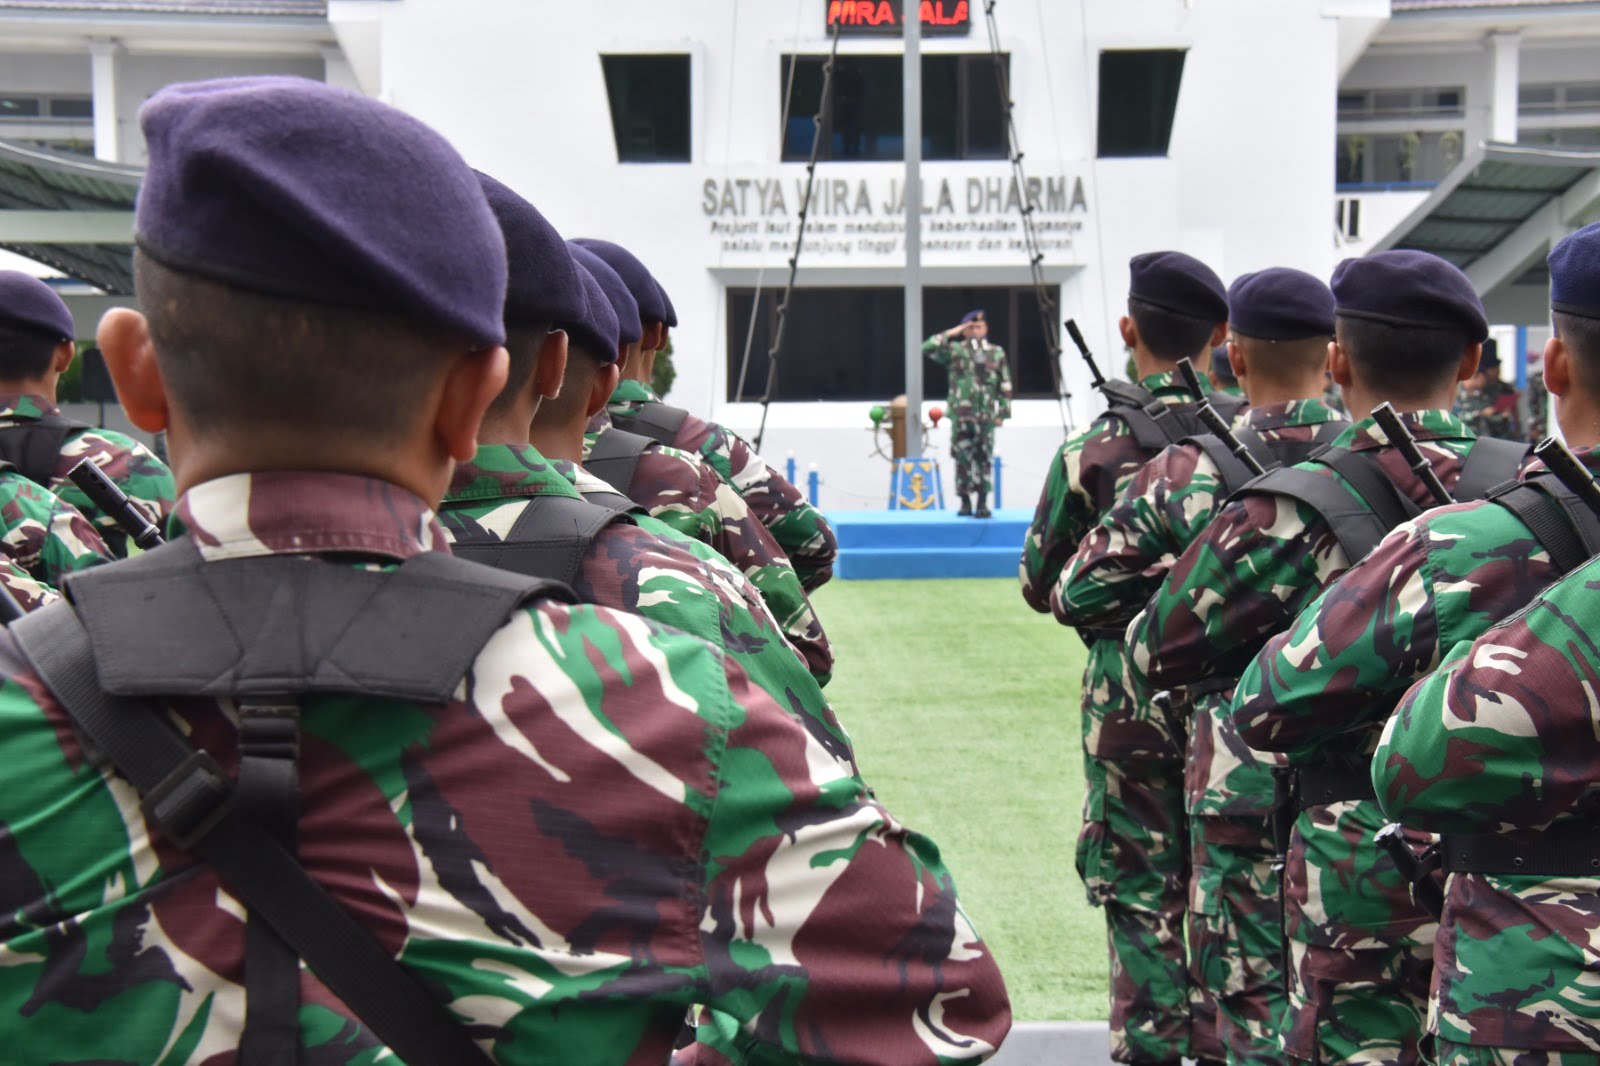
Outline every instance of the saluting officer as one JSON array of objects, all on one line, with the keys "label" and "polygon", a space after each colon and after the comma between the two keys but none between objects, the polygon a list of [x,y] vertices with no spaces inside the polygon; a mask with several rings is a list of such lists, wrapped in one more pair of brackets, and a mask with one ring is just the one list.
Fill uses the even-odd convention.
[{"label": "saluting officer", "polygon": [[991,517],[987,502],[992,485],[992,461],[995,431],[1011,414],[1011,384],[1005,349],[987,341],[988,327],[985,311],[979,309],[968,312],[957,326],[929,338],[922,344],[922,354],[949,369],[948,403],[953,424],[952,455],[955,461],[961,516],[974,514],[973,501],[976,497],[976,518]]}]

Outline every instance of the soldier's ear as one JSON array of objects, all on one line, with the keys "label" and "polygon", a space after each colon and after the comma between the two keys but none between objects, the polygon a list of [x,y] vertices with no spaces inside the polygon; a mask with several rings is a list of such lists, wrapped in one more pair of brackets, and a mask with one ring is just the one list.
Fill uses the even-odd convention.
[{"label": "soldier's ear", "polygon": [[1209,343],[1207,347],[1207,357],[1209,360],[1209,355],[1210,351],[1223,344],[1227,339],[1229,331],[1229,323],[1226,321],[1218,324],[1214,329]]},{"label": "soldier's ear", "polygon": [[1564,397],[1570,392],[1574,379],[1571,352],[1559,337],[1551,336],[1545,347],[1543,357],[1543,379],[1548,392],[1556,397]]},{"label": "soldier's ear", "polygon": [[1353,382],[1349,357],[1336,339],[1329,344],[1329,357],[1328,370],[1335,383],[1342,387],[1349,387]]},{"label": "soldier's ear", "polygon": [[1230,366],[1236,379],[1242,381],[1249,376],[1249,358],[1238,343],[1229,339],[1227,343],[1227,352]]},{"label": "soldier's ear", "polygon": [[1138,348],[1138,336],[1137,329],[1131,317],[1125,315],[1120,318],[1118,326],[1121,338],[1125,346],[1130,350]]},{"label": "soldier's ear", "polygon": [[586,410],[586,418],[591,418],[603,408],[616,388],[620,377],[620,370],[617,364],[610,364],[599,369],[591,385],[591,391]]},{"label": "soldier's ear", "polygon": [[436,440],[452,458],[459,462],[468,462],[476,455],[478,432],[487,409],[504,388],[509,370],[509,355],[503,346],[463,353],[455,359],[446,372],[433,412],[433,433]]},{"label": "soldier's ear", "polygon": [[167,397],[146,318],[142,313],[126,308],[113,308],[104,315],[97,327],[96,342],[103,354],[120,403],[132,423],[144,432],[155,433],[168,429],[170,419]]},{"label": "soldier's ear", "polygon": [[1471,346],[1463,355],[1458,371],[1457,382],[1463,382],[1469,380],[1478,372],[1484,346],[1480,343]]},{"label": "soldier's ear", "polygon": [[552,329],[546,336],[537,355],[533,382],[537,395],[541,398],[554,398],[560,394],[566,372],[569,351],[567,334],[563,330]]}]

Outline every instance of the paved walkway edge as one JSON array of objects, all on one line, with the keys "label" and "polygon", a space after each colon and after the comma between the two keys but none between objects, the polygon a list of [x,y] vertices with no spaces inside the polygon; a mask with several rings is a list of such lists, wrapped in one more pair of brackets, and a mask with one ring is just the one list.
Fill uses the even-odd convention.
[{"label": "paved walkway edge", "polygon": [[1107,1066],[1110,1062],[1108,1024],[1103,1022],[1026,1022],[1015,1024],[999,1053],[989,1060],[991,1066]]}]

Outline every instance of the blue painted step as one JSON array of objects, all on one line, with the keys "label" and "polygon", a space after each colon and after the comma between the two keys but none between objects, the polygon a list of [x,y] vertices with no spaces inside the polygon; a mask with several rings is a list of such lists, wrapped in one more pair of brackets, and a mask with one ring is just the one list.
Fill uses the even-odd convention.
[{"label": "blue painted step", "polygon": [[959,518],[954,512],[866,511],[835,512],[828,516],[841,546],[836,574],[843,579],[970,577],[1014,577],[1032,511],[1012,509],[998,511],[990,519]]}]

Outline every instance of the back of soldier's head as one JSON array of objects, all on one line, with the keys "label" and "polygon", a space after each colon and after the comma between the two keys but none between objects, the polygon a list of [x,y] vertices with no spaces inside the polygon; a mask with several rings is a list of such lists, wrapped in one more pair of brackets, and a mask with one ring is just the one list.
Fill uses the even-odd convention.
[{"label": "back of soldier's head", "polygon": [[1244,352],[1250,377],[1278,384],[1301,384],[1308,398],[1322,392],[1322,374],[1328,362],[1328,344],[1335,330],[1335,301],[1329,286],[1314,276],[1292,268],[1276,267],[1239,276],[1228,290],[1230,332],[1235,344]]},{"label": "back of soldier's head", "polygon": [[1218,326],[1227,321],[1228,307],[1226,291],[1219,277],[1202,262],[1181,252],[1165,251],[1140,254],[1131,260],[1128,310],[1142,347],[1157,359],[1173,363],[1205,353]]},{"label": "back of soldier's head", "polygon": [[502,237],[472,171],[440,135],[400,111],[355,93],[296,78],[264,77],[172,85],[149,100],[139,114],[151,157],[136,212],[136,281],[168,397],[195,436],[241,440],[252,434],[320,435],[340,441],[400,439],[424,413],[418,409],[455,356],[500,345],[507,262]]},{"label": "back of soldier's head", "polygon": [[1456,266],[1428,252],[1397,250],[1342,262],[1333,273],[1332,287],[1337,306],[1337,337],[1358,381],[1377,394],[1398,400],[1415,398],[1449,386],[1458,377],[1464,357],[1489,335],[1483,304],[1469,280]]},{"label": "back of soldier's head", "polygon": [[63,300],[43,281],[18,271],[0,271],[0,382],[23,382],[38,378],[49,372],[55,351],[60,344],[73,338],[75,332],[72,317]]},{"label": "back of soldier's head", "polygon": [[1600,223],[1594,223],[1567,236],[1553,248],[1548,258],[1551,280],[1552,319],[1555,333],[1571,358],[1576,385],[1592,397],[1600,397]]}]

